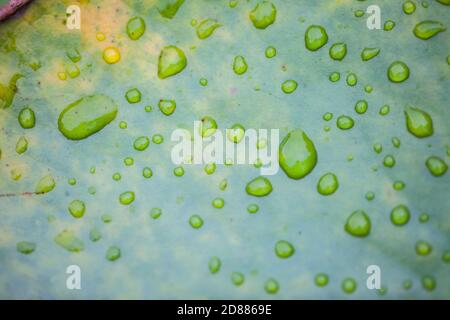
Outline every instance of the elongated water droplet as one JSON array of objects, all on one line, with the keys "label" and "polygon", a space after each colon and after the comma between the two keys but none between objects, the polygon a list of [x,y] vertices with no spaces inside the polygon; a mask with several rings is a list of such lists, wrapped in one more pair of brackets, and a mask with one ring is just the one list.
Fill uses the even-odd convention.
[{"label": "elongated water droplet", "polygon": [[27,241],[21,241],[16,244],[16,247],[17,251],[23,254],[30,254],[35,251],[36,247],[36,243]]},{"label": "elongated water droplet", "polygon": [[104,128],[108,124],[115,119],[117,112],[117,104],[110,98],[103,95],[94,95],[90,96],[84,97],[68,105],[61,113],[58,120],[58,128],[65,137],[72,140],[79,140],[84,139]]},{"label": "elongated water droplet", "polygon": [[221,267],[221,262],[220,258],[219,258],[215,256],[211,257],[208,263],[208,267],[211,274],[215,274],[219,272]]},{"label": "elongated water droplet", "polygon": [[420,109],[412,107],[407,107],[404,112],[406,121],[407,130],[416,137],[421,138],[427,137],[433,135],[434,131],[433,126],[433,122],[431,116],[426,112]]},{"label": "elongated water droplet", "polygon": [[380,52],[380,49],[378,48],[364,48],[361,53],[361,59],[364,61],[368,61],[372,59],[377,56]]},{"label": "elongated water droplet", "polygon": [[317,162],[317,153],[313,141],[309,139],[309,138],[304,131],[300,129],[296,129],[286,135],[280,144],[279,149],[279,164],[288,177],[295,179],[301,179],[310,173],[314,168]]},{"label": "elongated water droplet", "polygon": [[219,23],[214,19],[205,19],[197,26],[196,33],[199,39],[205,39],[212,35],[214,31],[222,25]]},{"label": "elongated water droplet", "polygon": [[414,35],[418,38],[423,40],[427,40],[437,35],[437,34],[446,30],[446,27],[440,22],[436,21],[426,20],[416,24],[413,30]]},{"label": "elongated water droplet", "polygon": [[268,1],[263,1],[258,3],[250,13],[249,16],[255,28],[260,29],[264,29],[275,22],[276,18],[277,11],[275,5]]},{"label": "elongated water droplet", "polygon": [[54,179],[52,175],[50,174],[48,174],[40,179],[35,188],[35,192],[39,194],[42,194],[47,193],[51,191],[55,188],[56,184]]},{"label": "elongated water droplet", "polygon": [[246,187],[245,191],[246,190],[247,194],[258,197],[261,197],[269,195],[272,191],[273,190],[271,182],[266,178],[261,176],[260,176],[256,178],[247,183]]},{"label": "elongated water droplet", "polygon": [[65,249],[70,252],[79,252],[84,250],[84,244],[82,240],[77,237],[73,231],[65,229],[57,235],[55,236],[54,241],[59,245]]},{"label": "elongated water droplet", "polygon": [[177,74],[181,72],[185,68],[187,64],[187,60],[185,55],[182,50],[175,46],[167,46],[162,49],[159,57],[158,66],[158,76],[161,80]]},{"label": "elongated water droplet", "polygon": [[326,44],[328,41],[328,36],[325,29],[322,26],[318,25],[312,25],[307,28],[307,29],[305,33],[305,46],[308,50],[312,51],[316,51]]},{"label": "elongated water droplet", "polygon": [[352,213],[348,218],[345,225],[345,231],[353,236],[360,237],[364,237],[368,236],[371,230],[371,221],[368,215],[362,210],[357,210]]}]

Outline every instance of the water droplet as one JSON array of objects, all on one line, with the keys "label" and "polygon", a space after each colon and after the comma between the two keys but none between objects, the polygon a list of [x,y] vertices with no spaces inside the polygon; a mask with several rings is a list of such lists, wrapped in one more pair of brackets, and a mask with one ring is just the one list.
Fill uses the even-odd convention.
[{"label": "water droplet", "polygon": [[442,261],[445,263],[450,263],[450,250],[446,250],[445,252],[444,250],[442,257]]},{"label": "water droplet", "polygon": [[238,2],[237,0],[230,0],[229,3],[229,7],[231,8],[235,8],[237,6]]},{"label": "water droplet", "polygon": [[428,242],[421,240],[420,240],[416,242],[415,248],[417,255],[424,256],[429,255],[432,251],[432,247]]},{"label": "water droplet", "polygon": [[105,34],[102,32],[97,32],[96,35],[96,39],[101,42],[102,40],[103,42],[106,38]]},{"label": "water droplet", "polygon": [[247,194],[258,197],[261,197],[269,195],[272,191],[273,189],[271,183],[267,178],[260,176],[256,178],[247,183],[246,187],[245,191],[246,190]]},{"label": "water droplet", "polygon": [[363,114],[367,111],[368,107],[368,104],[366,100],[359,100],[355,105],[354,110],[359,114]]},{"label": "water droplet", "polygon": [[214,256],[210,258],[208,263],[208,267],[211,274],[215,274],[219,272],[221,268],[221,259],[216,256]]},{"label": "water droplet", "polygon": [[126,92],[125,97],[128,102],[128,103],[132,104],[137,103],[141,101],[141,93],[137,88],[133,88],[131,89],[130,89]]},{"label": "water droplet", "polygon": [[268,294],[275,294],[277,293],[279,289],[279,285],[277,281],[275,279],[271,278],[265,282],[264,288],[265,290]]},{"label": "water droplet", "polygon": [[391,140],[392,143],[395,148],[399,148],[401,146],[401,142],[399,138],[395,137],[394,136]]},{"label": "water droplet", "polygon": [[401,181],[395,181],[393,185],[393,188],[398,191],[403,190],[405,187],[405,183]]},{"label": "water droplet", "polygon": [[387,20],[384,25],[384,30],[387,31],[391,31],[396,25],[396,23],[395,22],[391,20]]},{"label": "water droplet", "polygon": [[35,251],[36,247],[36,243],[27,241],[21,241],[16,244],[16,247],[17,251],[23,254],[30,254]]},{"label": "water droplet", "polygon": [[134,149],[138,151],[144,151],[148,147],[150,142],[149,138],[145,136],[141,136],[141,137],[136,138],[133,144]]},{"label": "water droplet", "polygon": [[330,57],[334,60],[340,61],[343,60],[347,53],[347,45],[344,43],[335,43],[330,47],[329,52]]},{"label": "water droplet", "polygon": [[353,86],[351,87],[356,86],[358,80],[356,74],[352,73],[349,73],[346,78],[346,81],[347,85],[351,86]]},{"label": "water droplet", "polygon": [[126,29],[128,35],[130,39],[134,40],[138,40],[144,33],[146,29],[146,27],[145,23],[143,19],[139,17],[134,17],[128,21]]},{"label": "water droplet", "polygon": [[350,116],[342,115],[337,118],[336,123],[337,127],[342,130],[348,130],[354,127],[354,121]]},{"label": "water droplet", "polygon": [[404,62],[400,61],[394,61],[389,67],[387,72],[388,78],[391,82],[398,83],[400,83],[405,81],[409,78],[410,72],[409,68]]},{"label": "water droplet", "polygon": [[380,49],[378,48],[364,48],[361,53],[361,59],[364,61],[368,61],[372,59],[377,56],[380,52]]},{"label": "water droplet", "polygon": [[276,242],[275,247],[275,252],[278,257],[284,259],[286,259],[290,257],[295,253],[295,249],[291,243],[285,240],[280,240]]},{"label": "water droplet", "polygon": [[258,3],[250,13],[249,16],[255,28],[260,29],[264,29],[275,22],[276,18],[277,11],[275,5],[268,1],[263,1]]},{"label": "water droplet", "polygon": [[199,39],[205,39],[212,35],[215,29],[219,28],[222,25],[219,23],[214,19],[205,19],[197,26],[196,33]]},{"label": "water droplet", "polygon": [[237,75],[241,75],[245,73],[247,71],[248,67],[248,66],[244,57],[242,56],[237,56],[234,58],[233,65],[233,70]]},{"label": "water droplet", "polygon": [[208,84],[208,80],[204,78],[202,78],[199,80],[199,84],[202,86],[207,86]]},{"label": "water droplet", "polygon": [[209,116],[204,116],[201,120],[201,125],[199,131],[199,135],[200,133],[201,137],[207,137],[211,136],[215,133],[217,129],[217,125],[216,120]]},{"label": "water droplet", "polygon": [[114,261],[120,258],[121,254],[121,251],[119,247],[115,246],[110,246],[112,247],[109,247],[106,253],[105,258],[110,261]]},{"label": "water droplet", "polygon": [[22,128],[27,129],[33,128],[35,125],[35,114],[33,110],[31,108],[27,107],[21,110],[19,114],[18,121]]},{"label": "water droplet", "polygon": [[203,225],[203,219],[198,215],[192,215],[189,219],[189,224],[190,224],[192,228],[197,229],[201,228]]},{"label": "water droplet", "polygon": [[84,250],[84,244],[82,240],[76,237],[76,236],[73,231],[65,229],[57,235],[55,236],[54,241],[59,245],[65,249],[70,252],[79,252]]},{"label": "water droplet", "polygon": [[121,56],[120,53],[119,49],[118,49],[115,47],[107,47],[103,52],[103,58],[106,63],[110,64],[114,64],[120,61]]},{"label": "water droplet", "polygon": [[362,210],[357,210],[352,213],[347,219],[345,226],[345,231],[350,234],[357,237],[364,237],[368,236],[371,230],[371,221],[368,215]]},{"label": "water droplet", "polygon": [[223,208],[223,207],[225,203],[224,199],[222,198],[215,198],[212,202],[213,207],[214,207],[218,209]]},{"label": "water droplet", "polygon": [[210,162],[212,163],[209,163],[205,166],[204,170],[206,174],[210,175],[214,173],[216,169],[216,164],[214,162]]},{"label": "water droplet", "polygon": [[424,40],[430,39],[439,33],[445,31],[446,27],[440,22],[436,21],[426,20],[416,24],[413,30],[414,35],[418,38]]},{"label": "water droplet", "polygon": [[429,221],[430,216],[426,213],[421,213],[419,217],[419,222],[421,223],[425,223]]},{"label": "water droplet", "polygon": [[47,193],[51,191],[55,188],[56,184],[54,179],[52,175],[51,174],[47,174],[47,175],[41,178],[37,184],[35,188],[35,192],[39,194],[42,194]]},{"label": "water droplet", "polygon": [[152,142],[156,144],[160,144],[163,143],[164,139],[164,137],[160,134],[154,134],[152,137]]},{"label": "water droplet", "polygon": [[309,138],[304,131],[300,129],[296,129],[287,134],[282,141],[279,147],[279,164],[288,177],[294,179],[301,179],[310,173],[314,168],[317,162],[317,153],[313,141],[309,139]]},{"label": "water droplet", "polygon": [[394,225],[401,226],[407,224],[410,219],[410,212],[408,208],[404,205],[399,205],[392,209],[390,216],[391,221]]},{"label": "water droplet", "polygon": [[144,110],[148,113],[152,111],[153,109],[151,105],[146,105],[144,108]]},{"label": "water droplet", "polygon": [[182,50],[175,46],[167,46],[162,49],[159,57],[158,66],[158,76],[161,80],[177,74],[181,72],[185,68],[187,64],[187,60],[185,55]]},{"label": "water droplet", "polygon": [[408,290],[412,288],[412,281],[410,280],[405,280],[402,285],[405,290]]},{"label": "water droplet", "polygon": [[231,142],[238,143],[242,140],[245,135],[245,128],[240,124],[235,124],[231,126],[230,130],[227,131],[227,137]]},{"label": "water droplet", "polygon": [[390,155],[386,155],[383,160],[383,165],[386,167],[391,168],[395,166],[396,162],[395,158],[393,157],[395,156]]},{"label": "water droplet", "polygon": [[185,0],[167,0],[169,1],[164,1],[164,7],[159,7],[158,10],[161,16],[166,17],[164,18],[172,19],[176,14],[179,9],[183,4]]},{"label": "water droplet", "polygon": [[434,277],[432,276],[423,276],[421,280],[423,288],[428,291],[433,291],[436,287],[436,281]]},{"label": "water droplet", "polygon": [[431,116],[426,112],[420,109],[411,107],[407,107],[404,112],[406,119],[406,123],[407,129],[410,133],[419,138],[422,138],[430,136],[434,133],[433,126],[433,122]]},{"label": "water droplet", "polygon": [[123,205],[128,205],[135,201],[135,193],[131,191],[127,191],[122,193],[121,193],[119,197],[119,202]]},{"label": "water droplet", "polygon": [[100,231],[95,228],[94,228],[90,230],[89,237],[92,242],[96,242],[100,240],[102,237],[102,235]]},{"label": "water droplet", "polygon": [[131,157],[128,157],[124,158],[124,163],[126,166],[130,166],[134,164],[134,159]]},{"label": "water droplet", "polygon": [[265,52],[265,56],[270,59],[271,58],[275,57],[277,53],[276,48],[272,46],[270,46],[266,48]]},{"label": "water droplet", "polygon": [[245,281],[245,277],[242,273],[238,272],[233,272],[231,275],[231,279],[232,283],[236,286],[241,286]]},{"label": "water droplet", "polygon": [[150,213],[150,217],[153,219],[158,219],[162,214],[162,210],[159,208],[155,207],[151,209]]},{"label": "water droplet", "polygon": [[74,200],[69,204],[68,208],[69,212],[72,216],[76,218],[80,218],[83,217],[84,214],[86,209],[85,204],[83,201],[79,200]]},{"label": "water droplet", "polygon": [[436,177],[440,177],[446,173],[448,169],[448,165],[440,158],[436,156],[431,156],[427,158],[426,163],[425,161],[426,166],[431,174]]},{"label": "water droplet", "polygon": [[328,36],[325,29],[322,26],[318,25],[312,25],[307,28],[307,29],[305,33],[305,46],[308,50],[312,51],[316,51],[326,44],[328,41]]},{"label": "water droplet", "polygon": [[320,194],[325,195],[330,195],[334,193],[335,193],[339,186],[339,183],[336,175],[332,173],[327,173],[320,177],[320,178],[317,185],[317,190]]},{"label": "water droplet", "polygon": [[341,285],[342,290],[346,293],[349,294],[353,293],[357,288],[357,284],[355,280],[352,278],[347,278],[345,279],[344,279]]},{"label": "water droplet", "polygon": [[72,178],[68,179],[69,186],[70,185],[72,186],[75,185],[77,181],[76,180],[75,178]]},{"label": "water droplet", "polygon": [[179,167],[174,168],[173,172],[175,176],[179,177],[183,176],[185,172],[183,167],[179,166]]},{"label": "water droplet", "polygon": [[333,114],[329,112],[327,112],[323,115],[322,119],[323,117],[323,120],[328,121],[332,120],[333,116]]},{"label": "water droplet", "polygon": [[404,13],[409,15],[413,13],[416,9],[416,4],[415,6],[414,2],[408,0],[403,3],[402,8],[404,12]]},{"label": "water droplet", "polygon": [[383,105],[379,110],[379,114],[383,116],[387,115],[388,113],[389,115],[390,110],[390,106],[388,105]]},{"label": "water droplet", "polygon": [[287,94],[291,94],[292,93],[297,89],[298,85],[298,83],[294,80],[287,80],[283,82],[281,86],[283,92]]},{"label": "water droplet", "polygon": [[259,210],[259,206],[256,204],[249,204],[247,207],[247,212],[251,214],[254,214],[258,212]]},{"label": "water droplet", "polygon": [[118,181],[122,178],[121,177],[120,173],[114,173],[112,177],[114,179],[112,180]]},{"label": "water droplet", "polygon": [[119,124],[119,128],[122,129],[126,129],[127,127],[127,122],[123,121],[120,121]]},{"label": "water droplet", "polygon": [[174,112],[176,108],[176,102],[173,100],[163,100],[163,99],[158,102],[158,106],[160,110],[164,115],[169,116],[174,113]]},{"label": "water droplet", "polygon": [[115,119],[118,109],[116,103],[109,97],[102,95],[94,95],[84,97],[68,105],[61,113],[58,120],[58,128],[65,137],[72,140],[79,140],[84,139],[104,128],[108,124]]},{"label": "water droplet", "polygon": [[71,78],[75,78],[79,76],[80,74],[80,70],[77,65],[73,64],[68,64],[66,68],[66,72]]},{"label": "water droplet", "polygon": [[102,221],[106,224],[111,222],[112,221],[112,217],[111,216],[107,214],[103,214],[101,217]]},{"label": "water droplet", "polygon": [[81,55],[79,51],[76,49],[74,48],[66,52],[67,57],[74,63],[76,63],[80,61],[81,59]]},{"label": "water droplet", "polygon": [[332,82],[336,82],[340,80],[340,73],[338,72],[334,72],[330,74],[329,79]]},{"label": "water droplet", "polygon": [[327,285],[329,281],[329,276],[327,274],[323,273],[320,273],[315,276],[315,284],[319,287],[323,287]]},{"label": "water droplet", "polygon": [[364,16],[365,13],[364,10],[357,10],[354,12],[354,16],[359,18]]},{"label": "water droplet", "polygon": [[17,141],[16,145],[15,150],[18,154],[22,154],[26,152],[28,148],[28,140],[23,136],[21,136]]}]

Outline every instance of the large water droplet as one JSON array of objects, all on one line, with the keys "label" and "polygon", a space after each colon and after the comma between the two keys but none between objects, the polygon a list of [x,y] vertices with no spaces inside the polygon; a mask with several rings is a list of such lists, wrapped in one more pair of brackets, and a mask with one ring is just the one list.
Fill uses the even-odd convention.
[{"label": "large water droplet", "polygon": [[371,221],[368,215],[362,210],[357,210],[352,213],[348,218],[345,225],[345,231],[354,236],[359,237],[364,237],[368,236],[371,230]]},{"label": "large water droplet", "polygon": [[187,60],[185,55],[182,50],[175,46],[167,46],[162,49],[159,57],[158,66],[158,76],[161,80],[171,76],[175,75],[182,71],[187,65]]},{"label": "large water droplet", "polygon": [[426,112],[420,109],[412,107],[407,107],[404,112],[406,119],[406,123],[407,129],[410,133],[419,138],[422,138],[430,136],[434,133],[432,117]]},{"label": "large water droplet", "polygon": [[110,98],[103,95],[95,95],[84,97],[68,105],[61,113],[58,120],[58,127],[61,133],[67,138],[73,140],[79,140],[84,139],[104,128],[108,124],[115,119],[117,112],[117,104]]},{"label": "large water droplet", "polygon": [[325,29],[322,26],[318,25],[312,25],[307,28],[307,29],[305,33],[305,46],[308,50],[315,51],[319,49],[326,44],[328,40],[328,36]]},{"label": "large water droplet", "polygon": [[313,141],[309,139],[309,138],[304,131],[300,129],[296,129],[286,135],[280,144],[279,149],[279,164],[288,177],[295,179],[301,179],[310,173],[314,168],[317,162],[317,153]]},{"label": "large water droplet", "polygon": [[404,62],[400,61],[395,61],[389,66],[387,74],[390,81],[396,83],[400,83],[405,81],[409,78],[410,72],[409,68]]},{"label": "large water droplet", "polygon": [[425,40],[429,39],[433,37],[439,33],[444,31],[447,29],[446,28],[441,22],[428,20],[427,21],[423,21],[415,25],[413,32],[416,37],[420,39]]},{"label": "large water droplet", "polygon": [[275,22],[277,12],[276,8],[274,4],[268,1],[265,1],[258,3],[250,13],[249,17],[255,27],[259,29],[264,29]]}]

